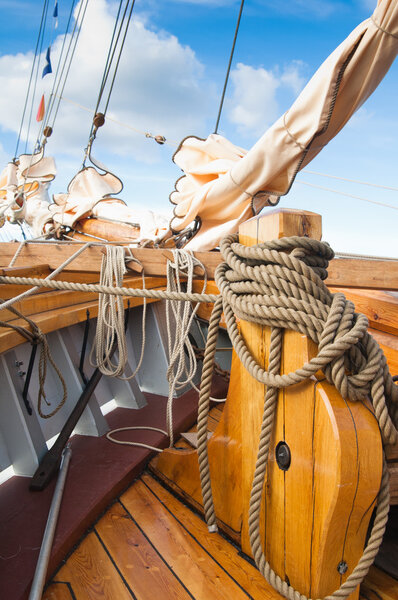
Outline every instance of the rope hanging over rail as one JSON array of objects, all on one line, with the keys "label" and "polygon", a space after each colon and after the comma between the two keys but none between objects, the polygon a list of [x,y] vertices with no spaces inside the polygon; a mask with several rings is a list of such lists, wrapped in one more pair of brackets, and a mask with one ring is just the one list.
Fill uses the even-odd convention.
[{"label": "rope hanging over rail", "polygon": [[[203,500],[206,519],[210,531],[217,530],[211,487],[207,449],[207,423],[212,366],[219,320],[223,311],[232,343],[241,361],[250,374],[267,387],[260,440],[249,509],[249,533],[253,554],[259,570],[276,590],[291,600],[306,600],[306,598],[285,582],[272,570],[263,553],[260,536],[260,510],[278,390],[303,381],[322,369],[328,381],[334,384],[344,398],[357,401],[370,396],[381,431],[384,444],[396,443],[398,420],[398,387],[394,384],[384,356],[376,341],[367,333],[368,322],[365,316],[355,313],[354,305],[340,293],[332,294],[322,280],[326,278],[328,262],[335,255],[328,244],[307,238],[294,237],[271,241],[252,247],[246,247],[237,243],[237,236],[232,235],[224,239],[220,247],[226,261],[216,269],[216,279],[221,295],[215,304],[211,318],[202,375],[198,422],[198,450]],[[384,458],[382,482],[374,525],[362,558],[344,584],[327,599],[346,598],[364,578],[376,555],[381,542],[388,516],[389,502],[388,474]],[[318,345],[318,355],[295,372],[280,375],[283,328],[304,333]],[[268,372],[255,362],[237,328],[236,317],[272,327]]]},{"label": "rope hanging over rail", "polygon": [[[37,406],[38,413],[43,419],[47,419],[55,415],[62,407],[65,403],[67,398],[67,393],[66,384],[64,379],[51,354],[46,336],[34,322],[23,314],[13,306],[8,306],[7,309],[17,317],[25,320],[32,330],[30,330],[10,322],[0,321],[0,327],[5,327],[13,329],[33,345],[40,344],[40,354],[38,372],[39,384],[39,388]],[[47,370],[47,363],[50,362],[61,384],[63,392],[62,399],[54,409],[48,413],[43,412],[42,403],[44,399],[48,407],[51,404],[46,400],[45,385]],[[3,309],[4,302],[0,299],[0,309]]]}]

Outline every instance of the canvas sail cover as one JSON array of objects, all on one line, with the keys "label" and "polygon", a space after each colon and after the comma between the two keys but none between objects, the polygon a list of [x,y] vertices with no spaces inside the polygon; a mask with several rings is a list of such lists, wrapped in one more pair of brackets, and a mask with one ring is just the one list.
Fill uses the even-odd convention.
[{"label": "canvas sail cover", "polygon": [[32,154],[23,154],[15,161],[8,164],[0,175],[0,215],[4,215],[9,221],[14,222],[23,219],[32,227],[35,235],[41,235],[48,223],[53,220],[48,209],[49,205],[48,188],[57,173],[53,157],[44,157],[44,146],[39,152]]},{"label": "canvas sail cover", "polygon": [[379,0],[373,15],[358,26],[326,60],[308,83],[292,106],[263,136],[248,153],[236,147],[220,135],[211,134],[207,140],[190,137],[184,139],[174,157],[174,161],[186,174],[176,182],[176,189],[169,198],[175,206],[171,226],[174,231],[182,231],[199,217],[202,226],[185,248],[207,250],[216,247],[224,236],[237,230],[239,224],[251,217],[269,203],[269,197],[283,195],[288,192],[299,170],[306,166],[344,126],[353,114],[373,92],[389,69],[398,52],[398,0]]},{"label": "canvas sail cover", "polygon": [[[139,236],[136,241],[149,240],[153,241],[164,236],[168,228],[168,222],[166,218],[149,210],[128,207],[123,200],[113,197],[122,191],[123,187],[121,180],[102,166],[102,174],[96,167],[91,166],[82,168],[69,183],[67,192],[53,195],[54,202],[49,207],[55,226],[65,226],[74,228],[80,220],[91,216],[130,224],[140,228]],[[94,160],[90,157],[93,163],[99,165]]]}]

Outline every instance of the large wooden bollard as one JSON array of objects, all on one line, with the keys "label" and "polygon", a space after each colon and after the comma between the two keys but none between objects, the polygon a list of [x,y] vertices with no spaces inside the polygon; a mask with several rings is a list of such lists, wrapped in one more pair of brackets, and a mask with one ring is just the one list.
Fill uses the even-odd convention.
[{"label": "large wooden bollard", "polygon": [[[376,500],[381,480],[382,460],[381,438],[376,420],[369,405],[345,401],[320,372],[317,377],[279,392],[275,424],[269,453],[261,522],[261,535],[267,559],[279,576],[308,597],[320,598],[331,593],[345,581],[356,565],[362,554],[369,522]],[[266,387],[251,376],[233,353],[230,385],[223,415],[208,445],[213,495],[217,518],[224,529],[240,542],[243,552],[251,556],[248,528],[249,501],[257,453]],[[321,216],[316,214],[300,211],[278,209],[251,220],[241,226],[239,231],[240,243],[250,245],[285,236],[300,235],[321,239]],[[202,503],[196,450],[170,450],[162,453],[157,460],[157,470],[188,498],[198,505]],[[305,336],[294,331],[284,331],[281,373],[294,371],[317,354],[316,345]],[[267,368],[271,329],[252,323],[240,321],[240,330],[252,354],[263,367]],[[349,598],[355,600],[358,596],[357,590]]]}]

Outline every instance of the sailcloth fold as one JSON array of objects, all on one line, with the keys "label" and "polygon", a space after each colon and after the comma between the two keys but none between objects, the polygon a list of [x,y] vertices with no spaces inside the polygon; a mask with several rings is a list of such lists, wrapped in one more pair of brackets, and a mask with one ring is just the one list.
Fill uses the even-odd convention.
[{"label": "sailcloth fold", "polygon": [[171,226],[174,231],[182,231],[195,219],[201,219],[201,228],[186,247],[192,249],[208,250],[218,245],[221,238],[237,229],[238,225],[253,215],[253,200],[256,204],[256,212],[266,206],[270,196],[281,196],[288,192],[299,170],[306,166],[343,127],[354,113],[374,91],[387,72],[398,52],[398,0],[379,0],[373,15],[358,26],[323,63],[288,111],[271,126],[250,151],[246,152],[221,136],[212,134],[207,140],[189,137],[182,142],[174,157],[175,163],[183,169],[185,175],[177,181],[175,190],[169,198],[175,206]]},{"label": "sailcloth fold", "polygon": [[124,201],[113,196],[122,192],[123,185],[120,179],[108,171],[101,173],[95,168],[91,166],[82,168],[69,183],[67,193],[53,194],[54,202],[49,206],[54,224],[74,228],[81,219],[88,217],[98,217],[117,222],[127,223],[139,227],[140,231],[138,241],[149,239],[154,240],[164,236],[167,230],[167,219],[147,209],[129,208]]},{"label": "sailcloth fold", "polygon": [[49,204],[48,187],[55,177],[56,173],[54,158],[44,156],[44,147],[38,153],[21,155],[17,161],[9,163],[0,174],[0,212],[11,222],[24,219],[31,227],[36,235],[41,235],[44,231],[46,224],[53,220],[49,211]]}]

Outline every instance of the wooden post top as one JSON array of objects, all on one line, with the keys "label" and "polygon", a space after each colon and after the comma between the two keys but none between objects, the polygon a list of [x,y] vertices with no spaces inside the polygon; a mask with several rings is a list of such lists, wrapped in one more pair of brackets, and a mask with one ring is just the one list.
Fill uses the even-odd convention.
[{"label": "wooden post top", "polygon": [[309,237],[320,240],[322,236],[322,219],[321,215],[313,212],[301,210],[285,208],[277,208],[255,217],[240,225],[239,230],[239,235],[240,243],[248,246],[278,238],[296,236],[294,235]]}]

